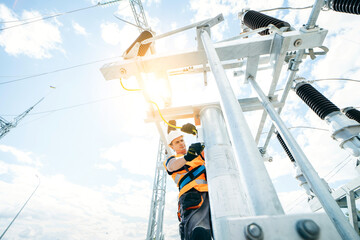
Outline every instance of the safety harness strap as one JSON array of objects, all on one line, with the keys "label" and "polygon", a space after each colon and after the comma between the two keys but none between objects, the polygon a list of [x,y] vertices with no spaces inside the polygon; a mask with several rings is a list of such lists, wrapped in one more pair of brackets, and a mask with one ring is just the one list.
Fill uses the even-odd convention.
[{"label": "safety harness strap", "polygon": [[205,173],[205,166],[203,165],[201,165],[197,167],[188,172],[179,182],[178,187],[179,185],[179,191],[186,185],[197,178],[203,173]]}]

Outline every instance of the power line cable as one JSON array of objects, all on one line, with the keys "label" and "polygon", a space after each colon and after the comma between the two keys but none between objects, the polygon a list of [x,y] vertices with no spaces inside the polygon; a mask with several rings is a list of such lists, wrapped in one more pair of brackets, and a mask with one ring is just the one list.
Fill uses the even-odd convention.
[{"label": "power line cable", "polygon": [[343,164],[344,165],[340,167],[332,176],[328,177],[329,178],[325,180],[328,181],[332,178],[342,169],[353,159],[348,157],[350,157],[350,154],[343,162],[347,159],[349,159]]},{"label": "power line cable", "polygon": [[[314,127],[306,126],[295,126],[293,127],[288,127],[288,129],[293,129],[300,128],[311,129],[324,131],[328,131],[328,129]],[[270,132],[263,132],[260,134],[267,134]]]},{"label": "power line cable", "polygon": [[[15,25],[7,27],[1,28],[0,31],[17,27],[28,24],[34,23],[40,21],[49,19],[72,13],[80,11],[86,10],[100,6],[109,5],[107,4],[115,3],[122,0],[112,0],[114,1],[109,1],[101,3],[102,2],[98,2],[98,4],[87,7],[82,8],[69,11],[61,13],[54,14],[50,15],[45,15],[45,17],[39,16],[41,17],[36,17],[27,19],[19,20],[22,23]],[[15,21],[6,21],[4,22],[0,22],[1,24],[13,22]],[[28,22],[23,22],[23,21],[27,21]],[[30,20],[33,19],[35,20]]]},{"label": "power line cable", "polygon": [[31,75],[12,80],[1,82],[0,81],[0,85],[10,84],[11,83],[21,81],[28,79],[46,75],[63,71],[69,70],[71,69],[80,67],[97,63],[110,60],[115,58],[119,58],[122,56],[115,56],[117,57],[112,57],[94,61],[76,65],[70,66],[71,67],[62,68],[51,71],[38,74]]},{"label": "power line cable", "polygon": [[[289,207],[285,207],[290,209],[288,210],[289,212],[295,207],[299,204],[303,202],[303,201],[307,199],[307,197],[308,196],[304,195],[304,193],[301,193],[295,200],[291,201],[291,203]],[[291,209],[290,207],[291,205]]]},{"label": "power line cable", "polygon": [[[328,173],[324,178],[328,177],[334,170],[342,164],[344,165],[339,168],[338,168],[334,174],[325,181],[328,181],[333,177],[342,169],[351,161],[351,157],[350,159],[348,158],[352,155],[348,155],[345,159],[338,164],[330,171]],[[289,212],[305,200],[307,199],[305,198],[298,202],[296,202],[289,206],[291,206],[291,208],[287,211]],[[301,198],[301,196],[305,196],[303,194],[297,198],[293,201],[296,201]]]},{"label": "power line cable", "polygon": [[[86,7],[66,12],[53,14],[49,15],[42,16],[25,19],[23,19],[11,21],[0,22],[0,23],[5,24],[3,23],[19,22],[23,22],[23,23],[7,27],[0,29],[0,30],[4,30],[20,26],[32,23],[53,18],[67,14],[85,10],[93,8],[98,6],[99,5],[94,5],[92,6]],[[28,21],[29,22],[24,22],[24,21]],[[32,20],[33,19],[35,20]],[[29,21],[30,20],[32,21]]]},{"label": "power line cable", "polygon": [[355,79],[343,78],[326,78],[322,79],[308,80],[305,82],[314,83],[312,82],[325,81],[332,80],[347,81],[360,82],[360,80]]},{"label": "power line cable", "polygon": [[305,7],[283,7],[268,9],[257,11],[260,12],[265,12],[277,10],[290,10],[288,9],[295,10],[301,10],[308,9],[313,7],[313,5]]},{"label": "power line cable", "polygon": [[294,127],[290,127],[287,129],[293,129],[300,128],[311,129],[324,131],[328,131],[328,129],[314,127],[304,126],[296,126]]},{"label": "power line cable", "polygon": [[296,203],[293,204],[295,205],[291,205],[293,206],[287,211],[289,212],[296,207],[301,203],[307,199],[306,196],[302,195],[300,196],[305,197],[305,198],[300,201]]},{"label": "power line cable", "polygon": [[40,185],[40,179],[36,174],[36,176],[38,179],[38,183],[36,187],[29,197],[18,212],[7,227],[4,231],[0,237],[0,240],[2,239],[8,230],[14,222],[24,208],[35,193]]},{"label": "power line cable", "polygon": [[[322,79],[320,79],[308,80],[304,81],[310,83],[321,81],[335,80],[344,81],[360,82],[360,80],[355,79],[343,78],[326,78]],[[276,90],[275,91],[275,92],[285,90],[283,89],[278,89]]]},{"label": "power line cable", "polygon": [[[109,97],[95,100],[82,103],[65,107],[58,108],[44,111],[30,113],[27,115],[36,115],[48,113],[52,113],[55,112],[69,109],[78,107],[87,105],[96,103],[113,99],[125,96],[123,95],[119,95],[117,96]],[[16,116],[18,115],[12,114],[4,114],[0,116]]]}]

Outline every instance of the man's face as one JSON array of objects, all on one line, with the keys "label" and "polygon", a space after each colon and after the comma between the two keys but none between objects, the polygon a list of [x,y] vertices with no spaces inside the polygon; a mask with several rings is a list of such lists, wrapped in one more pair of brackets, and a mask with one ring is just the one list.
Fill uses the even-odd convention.
[{"label": "man's face", "polygon": [[170,145],[170,146],[177,154],[181,154],[185,155],[186,153],[186,145],[183,139],[183,136],[181,136],[179,137],[174,139]]}]

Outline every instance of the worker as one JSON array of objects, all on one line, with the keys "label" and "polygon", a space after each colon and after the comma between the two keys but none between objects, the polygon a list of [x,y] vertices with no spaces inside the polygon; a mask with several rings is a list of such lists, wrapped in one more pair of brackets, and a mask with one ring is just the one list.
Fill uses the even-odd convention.
[{"label": "worker", "polygon": [[[188,150],[186,150],[186,145],[183,138],[183,133],[177,130],[168,131],[167,141],[170,147],[175,151],[176,155],[169,157],[164,163],[165,168],[172,177],[179,189],[178,204],[178,218],[180,222],[179,227],[180,236],[182,240],[211,240],[212,236],[208,187],[206,180],[205,163],[203,151],[204,145],[200,143],[191,144]],[[189,123],[184,125],[181,130],[184,132],[191,133],[196,132],[195,126]]]}]

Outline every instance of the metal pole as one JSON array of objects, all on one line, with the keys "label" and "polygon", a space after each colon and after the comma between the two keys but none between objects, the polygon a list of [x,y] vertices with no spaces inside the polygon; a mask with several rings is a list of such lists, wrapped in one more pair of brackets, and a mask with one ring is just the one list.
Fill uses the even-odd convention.
[{"label": "metal pole", "polygon": [[[290,69],[291,72],[289,76],[284,90],[280,101],[281,103],[285,103],[286,100],[291,89],[292,84],[297,72],[299,69],[298,68],[301,62],[302,62],[302,58],[304,54],[305,50],[303,49],[302,49],[297,52],[294,60]],[[270,141],[272,135],[275,129],[275,128],[274,124],[272,124],[269,132],[266,139],[264,144],[263,148],[265,151]],[[283,108],[284,107],[279,107],[278,110],[278,114],[280,114]]]},{"label": "metal pole", "polygon": [[221,99],[220,101],[228,131],[233,147],[238,166],[245,188],[246,194],[250,202],[250,211],[256,215],[275,215],[284,214],[283,210],[274,187],[268,174],[259,151],[252,136],[249,128],[247,124],[241,108],[236,98],[214,47],[207,31],[201,31],[201,37],[209,63],[217,84]]},{"label": "metal pole", "polygon": [[186,26],[170,31],[153,37],[145,40],[140,43],[142,44],[146,44],[162,38],[173,35],[180,32],[185,31],[192,28],[196,27],[200,25],[202,25],[207,22],[211,20],[213,18],[208,18],[210,19],[203,20]]},{"label": "metal pole", "polygon": [[321,10],[321,9],[325,4],[325,0],[316,0],[315,4],[313,6],[312,11],[308,20],[307,24],[305,26],[306,29],[311,29],[315,27],[315,24]]},{"label": "metal pole", "polygon": [[205,151],[206,167],[207,179],[209,190],[209,197],[211,210],[212,226],[215,239],[232,239],[227,228],[221,227],[229,223],[228,222],[229,218],[244,217],[250,216],[250,213],[239,171],[236,162],[230,140],[226,128],[220,107],[212,106],[214,107],[206,107],[200,111],[200,116],[204,141],[206,146]]},{"label": "metal pole", "polygon": [[313,167],[298,144],[297,143],[278,114],[254,79],[250,77],[248,79],[250,83],[253,87],[257,93],[264,107],[273,121],[288,147],[302,171],[312,188],[312,189],[319,200],[330,219],[333,223],[335,227],[343,239],[350,240],[360,239],[359,236],[351,226],[340,209],[338,205],[329,192]]},{"label": "metal pole", "polygon": [[32,193],[24,204],[16,215],[5,230],[4,231],[0,237],[0,240],[1,240],[7,231],[16,219],[23,209],[27,204],[34,194],[38,188],[40,184],[40,179],[36,174],[36,176],[38,179],[38,183],[36,187]]},{"label": "metal pole", "polygon": [[[285,88],[280,102],[285,103],[285,101],[291,88],[291,86],[295,77],[296,73],[301,62],[305,51],[304,49],[300,49],[297,53],[295,59],[291,68],[290,67],[291,72],[289,76],[287,84]],[[315,4],[313,6],[312,11],[310,15],[307,23],[305,26],[306,29],[311,29],[315,27],[315,24],[317,20],[322,7],[325,5],[325,0],[316,0]],[[276,127],[272,124],[264,145],[262,149],[266,149],[269,143],[271,137]],[[280,107],[278,110],[279,115],[284,107]]]}]

